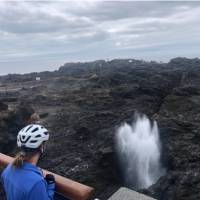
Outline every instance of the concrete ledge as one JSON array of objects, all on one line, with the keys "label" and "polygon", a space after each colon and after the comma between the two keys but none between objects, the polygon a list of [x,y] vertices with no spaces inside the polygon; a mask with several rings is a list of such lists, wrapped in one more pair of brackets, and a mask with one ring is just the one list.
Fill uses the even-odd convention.
[{"label": "concrete ledge", "polygon": [[141,194],[130,189],[123,187],[121,188],[108,199],[109,200],[156,200],[156,199],[149,197],[143,194]]}]

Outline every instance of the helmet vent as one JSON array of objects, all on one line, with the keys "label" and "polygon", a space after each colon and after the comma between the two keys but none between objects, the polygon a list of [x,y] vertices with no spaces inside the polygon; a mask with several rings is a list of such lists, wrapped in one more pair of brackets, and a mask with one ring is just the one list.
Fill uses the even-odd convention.
[{"label": "helmet vent", "polygon": [[21,143],[25,143],[24,144],[32,137],[30,135],[25,141],[24,138],[25,140],[24,136],[23,136],[19,138]]},{"label": "helmet vent", "polygon": [[33,127],[33,126],[32,125],[28,127],[25,132],[29,132],[27,131]]},{"label": "helmet vent", "polygon": [[32,133],[36,132],[38,129],[39,128],[36,128],[32,130]]},{"label": "helmet vent", "polygon": [[36,140],[31,140],[30,143],[36,143],[38,141]]},{"label": "helmet vent", "polygon": [[48,135],[48,132],[44,132],[45,135]]},{"label": "helmet vent", "polygon": [[34,137],[37,138],[41,137],[41,135],[39,134]]}]

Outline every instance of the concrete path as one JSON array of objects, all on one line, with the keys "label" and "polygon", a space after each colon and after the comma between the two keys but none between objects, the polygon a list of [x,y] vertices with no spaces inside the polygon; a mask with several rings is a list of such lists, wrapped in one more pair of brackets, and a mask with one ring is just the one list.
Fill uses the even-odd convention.
[{"label": "concrete path", "polygon": [[134,191],[124,187],[121,188],[108,199],[109,200],[157,200],[153,198],[147,196]]}]

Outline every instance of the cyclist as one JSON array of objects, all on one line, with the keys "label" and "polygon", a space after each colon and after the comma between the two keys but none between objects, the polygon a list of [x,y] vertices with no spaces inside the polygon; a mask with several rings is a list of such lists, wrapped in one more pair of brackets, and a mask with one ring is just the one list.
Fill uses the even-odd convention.
[{"label": "cyclist", "polygon": [[9,164],[6,168],[2,173],[1,177],[4,188],[6,194],[7,200],[53,200],[55,189],[55,177],[51,174],[47,174],[45,178],[44,177],[41,169],[37,167],[38,161],[43,153],[44,153],[45,143],[49,138],[49,134],[46,128],[40,125],[32,124],[25,127],[18,133],[17,138],[17,145],[20,149],[19,153],[16,156],[13,163]]}]

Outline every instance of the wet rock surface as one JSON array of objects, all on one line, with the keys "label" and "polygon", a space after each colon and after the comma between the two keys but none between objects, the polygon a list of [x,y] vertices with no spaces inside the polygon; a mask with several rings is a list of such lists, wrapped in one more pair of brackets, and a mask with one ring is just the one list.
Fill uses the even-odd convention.
[{"label": "wet rock surface", "polygon": [[[115,155],[114,138],[116,129],[125,121],[131,123],[135,112],[145,113],[152,119],[156,119],[160,129],[160,135],[163,146],[162,163],[167,167],[167,174],[159,179],[152,187],[141,191],[161,200],[180,200],[197,199],[200,195],[200,101],[200,59],[176,58],[165,64],[132,60],[97,61],[89,63],[67,64],[61,67],[58,71],[52,72],[34,73],[26,75],[11,75],[0,78],[1,83],[0,90],[1,113],[0,124],[0,144],[1,151],[12,155],[15,151],[14,142],[17,132],[23,125],[36,119],[50,130],[51,138],[47,146],[46,156],[40,162],[40,166],[62,175],[92,186],[96,189],[95,197],[105,200],[122,185]],[[37,76],[41,76],[41,81],[34,81]],[[10,149],[6,148],[9,140]],[[37,117],[30,116],[34,113]],[[6,143],[5,138],[10,138]],[[26,108],[25,112],[22,108]]]}]

